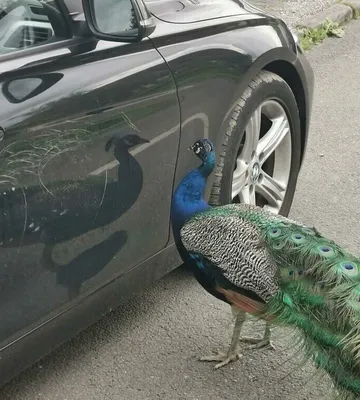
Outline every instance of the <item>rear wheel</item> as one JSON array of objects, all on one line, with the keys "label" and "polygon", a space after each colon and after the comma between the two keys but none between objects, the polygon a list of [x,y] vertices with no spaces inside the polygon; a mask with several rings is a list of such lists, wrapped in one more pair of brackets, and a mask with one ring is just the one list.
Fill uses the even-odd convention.
[{"label": "rear wheel", "polygon": [[274,73],[262,71],[252,81],[239,100],[234,112],[218,159],[214,183],[210,199],[210,204],[242,203],[255,204],[272,212],[288,216],[294,195],[300,166],[301,148],[301,134],[299,113],[295,97],[291,89],[283,79]]}]

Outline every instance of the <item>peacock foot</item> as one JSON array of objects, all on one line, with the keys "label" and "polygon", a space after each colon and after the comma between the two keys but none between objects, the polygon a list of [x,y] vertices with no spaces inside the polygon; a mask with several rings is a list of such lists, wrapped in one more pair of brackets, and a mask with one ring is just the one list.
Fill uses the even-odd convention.
[{"label": "peacock foot", "polygon": [[216,370],[228,364],[233,361],[242,357],[242,354],[236,353],[238,352],[234,352],[229,354],[219,353],[216,355],[205,356],[200,358],[200,361],[215,362],[221,361],[219,363],[215,365],[214,369]]},{"label": "peacock foot", "polygon": [[240,340],[242,342],[251,344],[254,345],[249,348],[255,349],[268,348],[272,350],[275,350],[275,347],[272,342],[269,338],[261,338],[245,337],[241,337]]}]

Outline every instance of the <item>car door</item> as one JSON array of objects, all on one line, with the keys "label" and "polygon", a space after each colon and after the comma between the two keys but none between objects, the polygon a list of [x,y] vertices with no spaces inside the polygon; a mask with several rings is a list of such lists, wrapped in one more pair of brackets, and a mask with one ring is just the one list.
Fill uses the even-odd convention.
[{"label": "car door", "polygon": [[63,12],[63,4],[48,0],[14,0],[9,11],[2,6],[0,21],[0,145],[0,344],[6,343],[62,312],[70,302],[75,302],[125,273],[165,247],[169,236],[169,216],[171,193],[179,141],[179,108],[174,81],[163,59],[147,39],[135,44],[117,43],[76,38],[67,29],[70,24]]}]

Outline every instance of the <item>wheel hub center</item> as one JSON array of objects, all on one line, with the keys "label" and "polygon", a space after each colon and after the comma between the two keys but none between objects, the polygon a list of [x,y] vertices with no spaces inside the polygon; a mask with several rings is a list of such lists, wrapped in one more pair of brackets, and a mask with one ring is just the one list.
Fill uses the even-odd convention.
[{"label": "wheel hub center", "polygon": [[259,178],[260,172],[260,166],[258,162],[255,162],[252,166],[250,173],[250,178],[253,183],[257,182]]}]

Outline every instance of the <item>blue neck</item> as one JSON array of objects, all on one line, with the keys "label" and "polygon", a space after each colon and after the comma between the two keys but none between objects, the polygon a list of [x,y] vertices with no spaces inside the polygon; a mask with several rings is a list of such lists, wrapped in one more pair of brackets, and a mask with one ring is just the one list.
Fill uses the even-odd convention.
[{"label": "blue neck", "polygon": [[207,202],[203,199],[203,195],[206,185],[207,179],[213,170],[215,165],[215,154],[210,152],[206,159],[201,166],[193,170],[184,177],[177,188],[173,196],[171,211],[171,215],[173,231],[175,240],[178,241],[180,237],[180,231],[185,222],[195,214],[199,212],[204,211],[210,207]]}]

